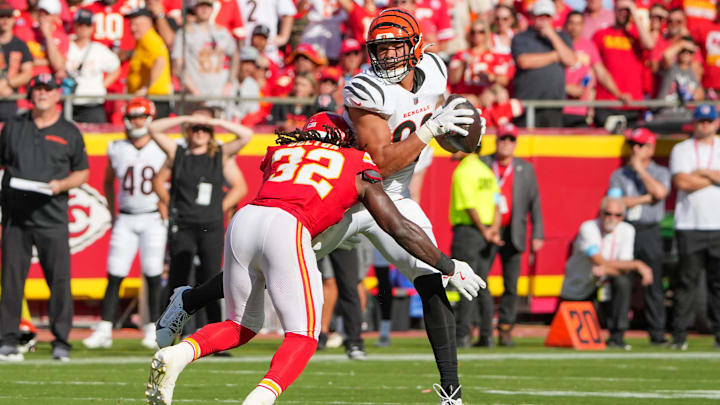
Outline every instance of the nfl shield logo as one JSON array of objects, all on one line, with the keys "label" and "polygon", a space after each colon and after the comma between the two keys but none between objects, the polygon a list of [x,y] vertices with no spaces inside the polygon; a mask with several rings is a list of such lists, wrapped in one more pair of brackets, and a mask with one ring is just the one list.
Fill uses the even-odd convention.
[{"label": "nfl shield logo", "polygon": [[416,96],[413,100],[414,104],[417,105],[419,101],[419,100]]}]

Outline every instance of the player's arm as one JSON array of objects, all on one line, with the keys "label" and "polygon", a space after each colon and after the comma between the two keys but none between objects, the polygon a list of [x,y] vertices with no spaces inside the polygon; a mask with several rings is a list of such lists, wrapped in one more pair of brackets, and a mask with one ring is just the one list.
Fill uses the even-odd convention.
[{"label": "player's arm", "polygon": [[230,142],[223,144],[222,147],[223,159],[227,159],[234,156],[249,142],[253,135],[252,129],[240,124],[220,119],[211,119],[209,123],[213,126],[218,126],[232,133],[236,136],[236,139]]},{"label": "player's arm", "polygon": [[228,159],[223,165],[223,174],[225,179],[230,186],[230,188],[223,199],[222,204],[222,210],[225,212],[236,206],[239,202],[247,193],[247,186],[243,176],[234,159]]},{"label": "player's arm", "polygon": [[453,276],[455,267],[454,263],[435,246],[424,231],[414,223],[403,216],[397,209],[395,205],[382,188],[382,184],[378,178],[376,182],[367,181],[365,173],[361,173],[355,178],[360,200],[365,206],[382,229],[393,237],[404,249],[423,262],[431,264],[445,275]]},{"label": "player's arm", "polygon": [[163,219],[167,219],[168,215],[170,200],[170,195],[165,185],[171,176],[172,170],[172,162],[169,158],[158,173],[154,177],[152,181],[153,190],[157,195],[159,199],[158,204],[158,209]]},{"label": "player's arm", "polygon": [[412,163],[426,145],[416,136],[412,135],[400,142],[392,142],[392,136],[387,121],[378,114],[357,108],[349,108],[349,116],[355,127],[359,148],[368,152],[381,171],[381,175],[385,177],[393,174]]},{"label": "player's arm", "polygon": [[106,199],[113,223],[114,223],[116,215],[116,209],[115,182],[115,174],[111,164],[108,159],[108,163],[106,167],[103,185]]}]

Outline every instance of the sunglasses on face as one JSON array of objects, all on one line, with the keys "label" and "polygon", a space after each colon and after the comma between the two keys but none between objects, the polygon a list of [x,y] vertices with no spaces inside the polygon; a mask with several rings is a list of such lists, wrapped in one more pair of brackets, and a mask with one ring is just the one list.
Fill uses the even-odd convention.
[{"label": "sunglasses on face", "polygon": [[497,16],[497,20],[506,21],[511,20],[512,17],[510,16]]},{"label": "sunglasses on face", "polygon": [[610,216],[617,218],[622,218],[624,214],[625,213],[618,213],[610,212],[606,210],[602,210],[602,215],[607,217]]},{"label": "sunglasses on face", "polygon": [[668,23],[671,24],[680,24],[680,25],[684,24],[684,20],[682,19],[668,19]]},{"label": "sunglasses on face", "polygon": [[472,35],[481,34],[485,34],[485,31],[483,30],[471,30],[470,33]]},{"label": "sunglasses on face", "polygon": [[201,131],[212,134],[213,132],[213,128],[209,126],[203,125],[192,125],[190,128],[192,132],[199,132]]},{"label": "sunglasses on face", "polygon": [[650,15],[650,18],[653,19],[665,20],[666,18],[665,16],[661,15]]},{"label": "sunglasses on face", "polygon": [[503,135],[498,138],[499,141],[505,141],[516,142],[516,138],[510,135]]}]

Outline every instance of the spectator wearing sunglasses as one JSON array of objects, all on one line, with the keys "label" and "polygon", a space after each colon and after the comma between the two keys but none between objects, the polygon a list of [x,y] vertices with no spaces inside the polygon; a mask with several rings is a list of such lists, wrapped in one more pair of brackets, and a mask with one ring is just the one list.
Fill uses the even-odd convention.
[{"label": "spectator wearing sunglasses", "polygon": [[[669,11],[665,23],[666,28],[661,36],[657,38],[656,45],[653,49],[650,55],[650,66],[658,82],[659,86],[664,72],[672,68],[676,64],[678,52],[688,45],[688,39],[692,42],[693,48],[696,48],[694,41],[696,40],[691,37],[687,25],[687,19],[684,12],[681,8],[674,8]],[[703,78],[704,64],[703,57],[699,51],[694,52],[691,66],[696,77],[699,79]],[[651,12],[651,21],[660,19],[661,15]],[[660,92],[658,98],[663,98]]]},{"label": "spectator wearing sunglasses", "polygon": [[[188,284],[194,256],[198,256],[201,264],[195,268],[195,281],[200,284],[208,280],[221,271],[224,233],[224,213],[236,206],[247,190],[241,173],[234,158],[238,151],[247,144],[253,134],[251,129],[228,121],[213,118],[213,108],[200,107],[191,115],[160,119],[150,125],[149,131],[153,139],[167,155],[166,163],[153,179],[153,190],[157,193],[159,200],[158,208],[162,216],[169,219],[168,247],[170,254],[170,268],[165,303],[174,289]],[[178,145],[176,141],[168,137],[164,132],[184,124],[185,146]],[[207,307],[207,316],[209,323],[222,321],[220,303],[216,301]],[[236,140],[219,145],[214,136],[216,126],[236,135]],[[164,185],[172,178],[169,191]],[[226,183],[229,189],[225,192],[222,188]]]},{"label": "spectator wearing sunglasses", "polygon": [[[498,345],[507,347],[514,346],[512,331],[516,320],[518,295],[517,286],[520,274],[522,254],[526,250],[527,232],[527,218],[530,213],[532,231],[531,236],[531,252],[536,255],[542,248],[544,243],[543,224],[539,189],[535,172],[531,163],[515,156],[518,138],[518,129],[512,124],[499,126],[496,141],[496,152],[492,155],[483,156],[479,159],[492,169],[501,192],[498,197],[498,210],[501,217],[499,232],[500,243],[495,244],[488,258],[490,266],[498,253],[501,259],[504,291],[500,301],[498,321]],[[492,301],[479,300],[481,307],[490,304],[489,313],[492,314]],[[488,343],[481,338],[480,343]]]},{"label": "spectator wearing sunglasses", "polygon": [[[643,262],[634,258],[635,229],[624,221],[626,207],[619,191],[611,190],[612,196],[605,196],[601,203],[599,217],[583,222],[573,244],[571,256],[566,263],[564,279],[561,292],[561,299],[568,301],[590,301],[607,303],[608,308],[607,319],[607,327],[611,335],[606,343],[611,348],[630,350],[631,346],[625,343],[624,334],[629,326],[629,314],[632,284],[629,272],[636,271],[640,273],[643,285],[650,285],[653,280],[652,270]],[[601,286],[603,294],[597,293]]]},{"label": "spectator wearing sunglasses", "polygon": [[663,249],[660,223],[665,215],[665,199],[670,189],[670,172],[668,168],[660,165],[653,161],[656,141],[655,134],[646,128],[639,128],[632,132],[627,141],[631,155],[626,165],[615,170],[610,177],[609,185],[610,189],[620,189],[623,195],[622,199],[627,208],[626,221],[635,228],[634,257],[649,265],[653,273],[653,283],[644,288],[645,316],[652,345],[666,345],[665,330],[666,315],[664,304],[664,294],[662,281],[663,275],[662,263],[664,254]]},{"label": "spectator wearing sunglasses", "polygon": [[663,72],[662,79],[658,93],[656,98],[671,101],[680,101],[684,103],[690,101],[704,100],[704,91],[700,83],[700,77],[697,76],[693,67],[694,58],[697,53],[697,48],[691,37],[684,37],[678,44],[678,46],[670,46],[664,54],[670,57],[675,56],[675,63],[667,70]]}]

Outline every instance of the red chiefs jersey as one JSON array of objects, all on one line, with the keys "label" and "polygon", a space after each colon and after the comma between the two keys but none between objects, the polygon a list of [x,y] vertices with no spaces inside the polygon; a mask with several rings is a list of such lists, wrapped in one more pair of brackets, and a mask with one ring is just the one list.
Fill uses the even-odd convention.
[{"label": "red chiefs jersey", "polygon": [[371,12],[354,2],[353,2],[351,11],[346,22],[352,34],[352,37],[362,44],[365,42],[370,25],[375,17],[380,13],[376,8],[375,12]]},{"label": "red chiefs jersey", "polygon": [[130,31],[129,24],[129,20],[124,17],[135,8],[133,3],[129,1],[119,1],[111,5],[107,5],[101,1],[97,1],[83,8],[92,12],[94,29],[92,40],[101,43],[110,49],[116,52],[119,50],[133,50],[135,46],[135,41]]},{"label": "red chiefs jersey", "polygon": [[356,186],[356,175],[369,169],[379,173],[379,169],[372,161],[368,153],[352,148],[343,148],[330,144],[317,141],[306,141],[284,145],[269,147],[260,167],[263,172],[263,182],[257,196],[250,204],[263,206],[278,207],[292,214],[307,228],[313,237],[341,220],[346,210],[359,201]]},{"label": "red chiefs jersey", "polygon": [[487,50],[480,53],[473,52],[472,50],[465,50],[459,52],[453,56],[450,62],[450,68],[465,61],[465,68],[460,82],[451,86],[451,92],[459,94],[479,94],[486,88],[490,86],[489,75],[500,76],[506,76],[511,79],[514,74],[514,68],[510,55],[499,55]]}]

